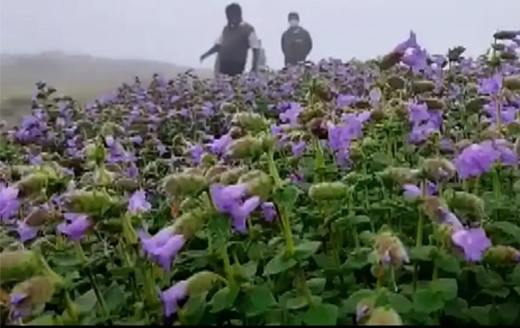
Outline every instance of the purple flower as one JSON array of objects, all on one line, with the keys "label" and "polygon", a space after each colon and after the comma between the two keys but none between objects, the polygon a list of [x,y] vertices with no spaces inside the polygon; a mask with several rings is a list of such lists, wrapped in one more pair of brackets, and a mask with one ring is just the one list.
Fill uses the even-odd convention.
[{"label": "purple flower", "polygon": [[143,138],[140,136],[132,136],[134,137],[130,137],[129,140],[135,145],[141,145],[143,141]]},{"label": "purple flower", "polygon": [[172,262],[174,258],[185,243],[185,238],[181,235],[171,235],[162,246],[155,247],[150,250],[149,254],[151,258],[158,262],[158,263],[166,272],[171,268]]},{"label": "purple flower", "polygon": [[252,212],[260,205],[260,199],[257,195],[249,198],[241,204],[239,203],[234,203],[230,213],[233,219],[233,227],[237,232],[242,233],[247,233],[247,219]]},{"label": "purple flower", "polygon": [[406,51],[401,61],[406,65],[411,68],[414,73],[417,74],[424,70],[427,66],[427,52],[423,49],[415,48],[410,51]]},{"label": "purple flower", "polygon": [[64,213],[65,222],[60,223],[57,228],[63,234],[68,236],[70,240],[75,241],[81,240],[92,226],[92,222],[91,221],[86,214]]},{"label": "purple flower", "polygon": [[9,297],[9,302],[13,317],[13,319],[20,319],[29,315],[30,314],[30,310],[22,305],[23,302],[27,299],[28,295],[29,294],[23,293],[14,293],[16,294],[11,294]]},{"label": "purple flower", "polygon": [[350,106],[359,101],[359,97],[353,95],[345,94],[341,94],[337,96],[336,101],[336,106],[340,108],[346,107]]},{"label": "purple flower", "polygon": [[476,262],[480,261],[485,251],[492,245],[491,242],[487,237],[485,231],[481,228],[474,228],[470,229],[466,229],[458,230],[453,233],[452,238],[453,243],[460,247],[463,251],[466,259],[472,262]]},{"label": "purple flower", "polygon": [[151,208],[151,204],[146,200],[146,195],[145,191],[141,190],[138,190],[133,193],[129,200],[128,209],[129,212],[134,215],[144,212],[148,212]]},{"label": "purple flower", "polygon": [[[410,184],[406,184],[402,186],[404,191],[403,196],[407,198],[417,198],[421,196],[421,191],[420,187],[415,185]],[[434,183],[427,181],[425,193],[427,194],[425,195],[433,195],[437,193],[437,187]]]},{"label": "purple flower", "polygon": [[495,76],[481,80],[479,84],[479,93],[483,94],[492,95],[497,95],[502,87],[502,77],[498,75],[495,75]]},{"label": "purple flower", "polygon": [[394,52],[400,53],[404,53],[407,50],[411,48],[417,48],[419,47],[417,42],[416,35],[413,31],[410,31],[409,36],[407,40],[399,44],[394,48]]},{"label": "purple flower", "polygon": [[197,145],[192,146],[190,150],[191,156],[192,163],[199,164],[202,158],[203,153],[203,149],[202,146],[197,144]]},{"label": "purple flower", "polygon": [[307,144],[303,141],[299,141],[297,142],[292,144],[292,150],[293,156],[298,157],[302,156],[305,151],[306,145]]},{"label": "purple flower", "polygon": [[476,177],[491,170],[494,163],[498,160],[503,161],[503,164],[511,166],[517,164],[518,160],[517,155],[504,145],[504,141],[499,139],[494,141],[485,141],[479,144],[473,144],[465,148],[459,156],[454,160],[454,164],[456,167],[459,175],[463,180],[471,177]]},{"label": "purple flower", "polygon": [[242,233],[246,232],[246,218],[260,205],[260,200],[258,196],[253,196],[243,202],[243,198],[247,191],[247,184],[239,184],[226,186],[215,184],[210,187],[210,192],[213,203],[219,212],[226,214],[230,214],[233,220],[233,226],[236,231]]},{"label": "purple flower", "polygon": [[219,138],[212,141],[209,146],[210,146],[210,150],[213,154],[218,155],[220,155],[224,153],[227,149],[227,148],[232,141],[232,139],[229,133],[223,135]]},{"label": "purple flower", "polygon": [[213,202],[218,211],[225,213],[230,213],[233,206],[238,201],[245,196],[247,189],[247,184],[237,184],[233,185],[225,186],[218,184],[214,184],[210,186],[210,194]]},{"label": "purple flower", "polygon": [[453,227],[456,231],[464,229],[464,228],[462,224],[455,214],[452,213],[449,209],[445,208],[441,208],[440,211],[442,222],[449,225]]},{"label": "purple flower", "polygon": [[0,185],[0,221],[7,222],[15,216],[17,215],[17,212],[20,205],[18,198],[19,190],[14,187],[5,187],[4,185]]},{"label": "purple flower", "polygon": [[108,147],[112,147],[114,145],[115,141],[114,137],[110,135],[105,137],[105,142]]},{"label": "purple flower", "polygon": [[165,316],[168,317],[177,312],[178,302],[182,300],[187,297],[188,293],[188,282],[185,280],[183,280],[166,290],[160,293],[160,297],[163,303]]},{"label": "purple flower", "polygon": [[275,205],[271,202],[264,202],[261,206],[264,216],[264,217],[267,222],[271,222],[277,217],[277,213]]},{"label": "purple flower", "polygon": [[153,250],[157,248],[160,248],[166,244],[170,238],[174,235],[174,231],[171,226],[162,229],[153,236],[150,236],[146,231],[142,230],[137,230],[137,234],[141,242],[143,250],[146,255],[151,255]]},{"label": "purple flower", "polygon": [[127,169],[127,176],[130,178],[137,178],[138,176],[138,170],[137,166],[133,163],[131,163]]},{"label": "purple flower", "polygon": [[282,123],[284,123],[289,122],[291,126],[297,126],[298,124],[298,117],[301,112],[303,112],[303,109],[300,104],[294,102],[290,102],[292,103],[289,103],[289,108],[284,112],[279,114],[279,118]]},{"label": "purple flower", "polygon": [[167,149],[165,145],[161,143],[156,146],[156,148],[160,156],[164,155],[167,151]]},{"label": "purple flower", "polygon": [[18,221],[17,224],[17,228],[16,230],[18,234],[19,238],[20,241],[23,242],[28,241],[33,239],[37,236],[38,230],[36,227],[28,226],[24,219],[24,221]]}]

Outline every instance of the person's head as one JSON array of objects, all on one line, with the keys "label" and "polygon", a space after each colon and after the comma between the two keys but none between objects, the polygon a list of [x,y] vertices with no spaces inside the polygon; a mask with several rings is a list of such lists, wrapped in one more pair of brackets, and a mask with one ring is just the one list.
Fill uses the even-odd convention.
[{"label": "person's head", "polygon": [[238,25],[242,20],[242,11],[240,5],[236,3],[232,3],[226,7],[226,15],[228,22],[229,25],[234,26]]},{"label": "person's head", "polygon": [[294,27],[299,25],[299,14],[295,12],[292,12],[288,14],[288,21],[290,26],[293,27]]}]

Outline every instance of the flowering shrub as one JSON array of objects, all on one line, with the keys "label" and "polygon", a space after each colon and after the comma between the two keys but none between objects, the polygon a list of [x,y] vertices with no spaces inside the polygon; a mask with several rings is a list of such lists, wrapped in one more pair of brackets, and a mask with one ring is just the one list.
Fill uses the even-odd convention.
[{"label": "flowering shrub", "polygon": [[2,324],[87,324],[280,325],[370,325],[437,324],[520,325],[520,172],[517,165],[520,154],[520,68],[515,51],[520,39],[517,32],[497,32],[492,58],[464,59],[462,46],[450,50],[447,56],[429,54],[418,43],[414,34],[379,61],[342,63],[332,60],[292,67],[265,77],[247,76],[203,81],[186,73],[168,82],[156,74],[148,87],[137,81],[83,108],[68,96],[55,97],[51,86],[39,82],[31,116],[25,117],[20,127],[5,132],[0,142],[0,199],[1,237],[0,271]]}]

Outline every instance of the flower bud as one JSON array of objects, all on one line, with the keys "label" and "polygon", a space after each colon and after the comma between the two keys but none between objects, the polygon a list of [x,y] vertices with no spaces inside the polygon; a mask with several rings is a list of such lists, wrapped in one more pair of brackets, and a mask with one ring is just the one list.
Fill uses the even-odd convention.
[{"label": "flower bud", "polygon": [[200,208],[195,208],[190,211],[179,216],[175,221],[173,227],[174,233],[182,235],[187,239],[192,237],[199,231],[200,231],[208,219],[208,213]]},{"label": "flower bud", "polygon": [[272,187],[272,182],[270,176],[261,171],[257,170],[253,170],[243,175],[239,178],[238,183],[242,184],[243,183],[247,184],[247,193],[249,197],[254,196],[259,196],[261,200],[266,201],[271,193]]},{"label": "flower bud", "polygon": [[393,75],[389,77],[387,81],[389,86],[393,89],[391,90],[400,90],[405,88],[406,82],[401,76]]},{"label": "flower bud", "polygon": [[518,58],[517,54],[513,52],[500,52],[499,57],[504,60],[507,61],[516,61]]},{"label": "flower bud", "polygon": [[481,132],[480,134],[480,138],[483,140],[493,140],[502,138],[501,132],[494,128],[490,127]]},{"label": "flower bud", "polygon": [[334,182],[324,182],[312,185],[309,189],[308,194],[311,199],[315,201],[325,201],[344,198],[347,193],[347,186],[343,183],[339,181]]},{"label": "flower bud", "polygon": [[14,313],[15,317],[24,317],[30,315],[51,300],[56,290],[53,280],[49,277],[45,276],[35,276],[14,286],[10,294],[10,304]]},{"label": "flower bud", "polygon": [[239,179],[246,171],[246,168],[242,167],[238,167],[236,168],[232,168],[222,173],[220,177],[220,182],[225,185],[236,184]]},{"label": "flower bud", "polygon": [[190,277],[187,281],[188,285],[187,286],[188,294],[191,295],[201,294],[210,291],[220,279],[220,276],[215,273],[208,271],[204,271],[197,273]]},{"label": "flower bud", "polygon": [[206,153],[202,155],[201,159],[202,167],[210,167],[216,164],[217,160],[217,158],[215,155],[207,153]]},{"label": "flower bud", "polygon": [[26,176],[16,184],[22,195],[27,196],[40,192],[43,188],[47,186],[49,180],[47,174],[41,171],[32,173]]},{"label": "flower bud", "polygon": [[97,185],[106,187],[112,184],[114,179],[114,173],[111,172],[104,167],[102,166],[103,167],[98,167],[94,172],[93,177],[94,181]]},{"label": "flower bud", "polygon": [[515,31],[502,30],[502,31],[495,32],[493,35],[493,38],[497,40],[511,40],[515,39],[519,32]]},{"label": "flower bud", "polygon": [[514,248],[509,246],[504,246],[500,245],[498,246],[492,246],[485,251],[484,258],[484,262],[493,265],[503,265],[512,264],[520,262],[520,252]]},{"label": "flower bud", "polygon": [[125,129],[119,125],[115,123],[111,122],[107,122],[101,127],[100,131],[100,135],[104,137],[110,136],[123,135],[125,134]]},{"label": "flower bud", "polygon": [[220,106],[220,111],[224,113],[233,113],[237,112],[237,108],[236,107],[233,103],[227,102],[223,102]]},{"label": "flower bud", "polygon": [[462,54],[465,52],[466,48],[462,46],[458,46],[448,50],[448,56],[447,56],[450,62],[459,62],[461,59]]},{"label": "flower bud", "polygon": [[514,122],[511,122],[506,125],[507,135],[510,136],[519,136],[520,134],[520,123],[516,121],[512,121]]},{"label": "flower bud", "polygon": [[518,74],[516,75],[508,76],[503,79],[503,85],[510,90],[514,90],[515,91],[520,90],[520,74]]},{"label": "flower bud", "polygon": [[442,214],[441,209],[447,207],[443,200],[436,196],[425,196],[422,200],[420,207],[422,211],[432,222],[437,223],[442,223]]},{"label": "flower bud", "polygon": [[40,270],[40,263],[35,253],[25,250],[27,251],[5,251],[0,254],[0,284],[11,282],[21,281],[28,278]]},{"label": "flower bud", "polygon": [[87,161],[92,161],[97,163],[101,163],[104,161],[106,152],[105,147],[101,144],[89,143],[91,144],[87,144],[84,148],[85,158],[86,156]]},{"label": "flower bud", "polygon": [[221,174],[222,174],[229,169],[227,166],[221,165],[216,165],[207,169],[205,173],[205,177],[211,182],[219,182],[220,180]]},{"label": "flower bud", "polygon": [[434,90],[435,90],[435,84],[433,81],[427,80],[421,80],[417,81],[413,81],[412,84],[412,90],[416,93],[421,93],[430,92]]},{"label": "flower bud", "polygon": [[258,139],[251,136],[246,136],[239,139],[233,141],[229,146],[227,153],[232,159],[253,159],[258,157],[263,151],[263,145],[262,141]]},{"label": "flower bud", "polygon": [[472,141],[467,139],[463,139],[454,144],[455,149],[456,149],[459,153],[472,144]]},{"label": "flower bud", "polygon": [[101,191],[97,190],[88,191],[84,190],[74,190],[64,195],[66,202],[65,208],[70,212],[87,214],[90,216],[102,215],[111,207],[117,203],[117,199],[110,196],[105,190]]},{"label": "flower bud", "polygon": [[421,100],[427,105],[428,110],[441,110],[445,108],[445,105],[443,101],[439,99],[433,98],[426,98]]},{"label": "flower bud", "polygon": [[433,158],[431,159],[427,159],[423,161],[422,168],[423,172],[429,180],[437,181],[441,181],[446,180],[452,177],[456,173],[456,169],[454,165],[448,160],[444,158]]},{"label": "flower bud", "polygon": [[450,208],[460,209],[466,211],[471,214],[477,219],[482,219],[486,216],[485,209],[485,204],[483,200],[477,196],[473,194],[465,192],[459,191],[454,191],[448,201]]},{"label": "flower bud", "polygon": [[390,167],[381,172],[381,176],[384,178],[388,178],[396,183],[401,185],[408,184],[415,184],[418,180],[419,175],[420,171],[408,168],[402,167]]},{"label": "flower bud", "polygon": [[241,112],[235,114],[234,119],[240,127],[250,132],[255,133],[268,129],[268,123],[266,119],[261,115],[257,113]]},{"label": "flower bud", "polygon": [[370,315],[368,320],[363,324],[366,326],[402,326],[403,324],[402,320],[398,313],[391,308],[383,307],[378,307],[373,309]]},{"label": "flower bud", "polygon": [[38,207],[32,211],[30,213],[25,219],[24,222],[28,225],[32,227],[37,227],[42,225],[47,221],[53,216],[53,214],[47,204],[42,205]]},{"label": "flower bud", "polygon": [[385,70],[389,69],[399,63],[403,55],[403,53],[397,52],[391,52],[383,57],[380,62],[379,66],[381,70]]},{"label": "flower bud", "polygon": [[168,176],[164,179],[163,186],[166,192],[172,197],[177,197],[183,195],[193,195],[197,194],[208,187],[208,182],[206,178],[202,175],[190,174],[182,172],[184,173],[176,173]]},{"label": "flower bud", "polygon": [[473,98],[468,101],[465,106],[467,111],[471,112],[472,113],[476,113],[480,112],[484,105],[488,104],[490,100],[486,97],[478,96],[480,97]]},{"label": "flower bud", "polygon": [[407,252],[403,244],[399,238],[389,231],[385,231],[376,235],[374,242],[374,252],[377,258],[380,262],[389,264],[393,266],[400,266],[404,263],[409,262],[409,257]]},{"label": "flower bud", "polygon": [[139,187],[138,183],[135,179],[127,178],[121,178],[116,180],[115,185],[116,187],[127,191],[131,191],[135,190]]}]

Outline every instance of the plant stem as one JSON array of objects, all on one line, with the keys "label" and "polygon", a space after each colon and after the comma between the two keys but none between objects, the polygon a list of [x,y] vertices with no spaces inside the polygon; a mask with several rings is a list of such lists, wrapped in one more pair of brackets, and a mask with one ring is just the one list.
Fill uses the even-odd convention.
[{"label": "plant stem", "polygon": [[227,246],[222,247],[221,255],[224,265],[224,269],[226,276],[227,284],[230,285],[234,283],[234,278],[233,269],[231,266],[230,259],[227,250]]}]

